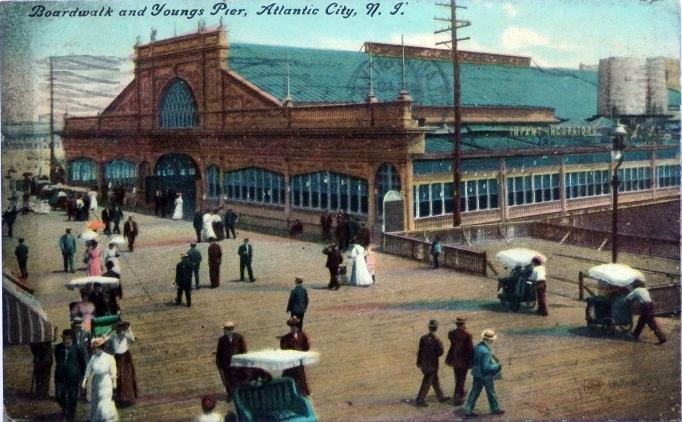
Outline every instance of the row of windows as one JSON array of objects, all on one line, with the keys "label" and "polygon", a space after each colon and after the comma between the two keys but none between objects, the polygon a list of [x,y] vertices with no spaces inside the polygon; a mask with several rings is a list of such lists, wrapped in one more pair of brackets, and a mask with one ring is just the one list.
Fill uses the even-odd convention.
[{"label": "row of windows", "polygon": [[656,172],[657,186],[659,187],[680,186],[680,165],[666,165],[656,167]]},{"label": "row of windows", "polygon": [[[283,205],[285,201],[285,192],[284,175],[257,168],[246,169],[225,173],[224,178],[224,183],[226,190],[226,195],[228,199],[257,203]],[[217,178],[214,178],[212,190],[219,196],[219,187],[217,184]],[[209,183],[209,190],[211,190],[211,183]]]},{"label": "row of windows", "polygon": [[651,167],[641,167],[635,168],[618,169],[618,177],[620,182],[619,187],[619,192],[627,192],[651,189],[652,185],[651,171]]},{"label": "row of windows", "polygon": [[296,207],[314,209],[324,209],[333,211],[342,210],[350,213],[367,214],[368,210],[368,184],[366,180],[330,172],[320,172],[296,176],[292,177],[292,205]]},{"label": "row of windows", "polygon": [[566,198],[570,199],[593,196],[606,195],[610,193],[610,181],[609,170],[593,170],[591,171],[573,172],[565,174],[565,180]]},{"label": "row of windows", "polygon": [[133,162],[126,160],[118,159],[106,163],[104,167],[104,173],[106,181],[111,183],[116,186],[134,186],[137,178],[137,170],[135,165]]},{"label": "row of windows", "polygon": [[560,177],[558,173],[556,174],[549,174],[509,177],[507,180],[507,206],[515,206],[527,204],[554,201],[560,199]]},{"label": "row of windows", "polygon": [[[413,194],[414,198],[413,211],[415,217],[425,217],[434,216],[452,213],[454,205],[453,198],[453,183],[433,183],[431,184],[425,184],[413,187]],[[496,179],[482,179],[480,180],[471,180],[460,183],[460,208],[462,212],[467,212],[498,208],[498,185]]]},{"label": "row of windows", "polygon": [[83,183],[97,182],[97,166],[94,161],[87,159],[77,159],[69,162],[69,178],[71,182]]}]

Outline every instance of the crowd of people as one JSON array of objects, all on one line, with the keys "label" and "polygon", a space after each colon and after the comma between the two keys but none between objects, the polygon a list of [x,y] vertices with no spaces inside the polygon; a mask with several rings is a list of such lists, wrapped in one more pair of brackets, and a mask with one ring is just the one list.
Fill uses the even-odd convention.
[{"label": "crowd of people", "polygon": [[[51,342],[31,345],[34,356],[34,377],[32,389],[41,397],[48,395],[50,372],[54,362],[55,397],[65,420],[73,421],[86,389],[90,389],[89,410],[90,422],[119,420],[117,408],[134,404],[138,396],[137,383],[131,348],[137,342],[130,323],[122,319],[121,301],[123,297],[120,243],[108,241],[105,250],[97,239],[87,241],[82,259],[88,276],[114,278],[118,281],[112,285],[92,282],[80,289],[80,300],[69,305],[70,328],[62,331],[62,341],[52,350]],[[481,391],[485,389],[492,414],[504,414],[495,394],[494,380],[500,376],[502,366],[492,352],[492,345],[497,336],[492,329],[481,332],[481,341],[475,347],[464,319],[457,317],[454,329],[447,334],[450,344],[444,363],[453,368],[455,383],[453,401],[456,406],[463,405],[466,417],[475,417],[474,408]],[[376,259],[371,247],[371,231],[357,219],[340,212],[335,217],[325,210],[320,219],[322,240],[336,240],[323,249],[329,274],[329,290],[339,290],[343,275],[344,252],[350,267],[346,275],[349,285],[368,286],[375,284]],[[196,244],[208,243],[208,270],[211,288],[219,287],[223,252],[220,241],[236,237],[236,227],[239,217],[233,210],[220,207],[207,212],[194,212],[193,225],[197,239],[176,264],[175,283],[177,287],[176,304],[180,304],[184,293],[187,307],[191,307],[191,289],[201,289],[199,277],[203,257]],[[247,353],[247,343],[244,335],[235,331],[235,322],[228,321],[223,324],[223,334],[218,340],[215,362],[229,402],[234,400],[236,386],[254,379],[266,379],[270,376],[263,371],[231,367],[232,356]],[[439,403],[450,400],[441,390],[438,374],[440,357],[446,353],[437,335],[438,321],[430,320],[427,333],[419,339],[416,365],[424,375],[415,402],[418,407],[427,406],[426,397],[432,387]],[[303,330],[304,317],[310,302],[302,277],[296,277],[286,305],[288,332],[281,336],[279,346],[282,350],[310,351],[310,338]],[[118,202],[102,208],[98,203],[96,191],[76,199],[76,220],[88,220],[91,212],[101,211],[102,231],[111,239],[113,234],[120,234],[123,214]],[[638,281],[626,299],[640,304],[640,317],[633,336],[637,340],[645,325],[649,326],[663,345],[667,340],[657,326],[653,314],[653,303],[642,281]],[[74,273],[77,239],[68,227],[58,241],[62,255],[64,272]],[[546,271],[542,262],[533,258],[530,278],[537,284],[538,313],[546,316]],[[254,249],[247,237],[236,250],[240,260],[240,280],[245,282],[245,271],[251,283],[256,281],[252,268]],[[282,376],[292,378],[299,393],[308,397],[311,391],[303,364],[283,371]],[[202,413],[194,420],[202,422],[224,420],[215,410],[216,400],[211,395],[201,398]],[[28,277],[28,249],[23,238],[19,238],[15,253],[22,277]],[[93,335],[97,318],[117,315],[117,323],[107,335],[98,337]],[[127,239],[129,252],[133,252],[139,228],[132,215],[123,226],[123,236]],[[157,215],[165,217],[170,193],[156,190],[155,201]],[[172,219],[183,219],[183,194],[176,193],[173,200]],[[442,246],[437,238],[430,247],[434,267],[438,269]],[[304,231],[303,222],[296,220],[289,235],[296,236]],[[470,369],[473,380],[471,390],[468,394],[464,387]]]}]

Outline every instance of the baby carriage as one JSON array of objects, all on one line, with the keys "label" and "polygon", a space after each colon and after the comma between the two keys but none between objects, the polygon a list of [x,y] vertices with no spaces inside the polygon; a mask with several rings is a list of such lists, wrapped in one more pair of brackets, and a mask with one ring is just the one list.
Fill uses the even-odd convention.
[{"label": "baby carriage", "polygon": [[508,267],[512,268],[509,277],[498,278],[498,297],[501,303],[515,311],[519,309],[522,304],[528,308],[533,308],[536,303],[536,284],[529,279],[533,271],[531,260],[536,257],[540,258],[543,263],[547,259],[541,254],[532,250],[521,248],[515,248],[502,251],[496,255],[498,259]]}]

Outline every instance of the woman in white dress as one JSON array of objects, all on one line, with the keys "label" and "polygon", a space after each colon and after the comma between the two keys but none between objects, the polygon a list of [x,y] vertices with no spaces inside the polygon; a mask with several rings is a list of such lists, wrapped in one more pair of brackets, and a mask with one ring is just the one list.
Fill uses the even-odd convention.
[{"label": "woman in white dress", "polygon": [[119,263],[119,259],[120,254],[118,253],[118,249],[115,243],[110,243],[108,248],[104,254],[104,260],[105,264],[110,261],[114,264],[113,265],[112,271],[120,275],[121,271]]},{"label": "woman in white dress", "polygon": [[203,223],[202,236],[202,241],[210,241],[211,239],[215,240],[216,236],[213,227],[213,215],[208,211],[202,218]]},{"label": "woman in white dress", "polygon": [[106,342],[105,338],[97,338],[92,341],[93,354],[87,366],[83,382],[83,388],[86,388],[88,383],[90,383],[91,392],[90,411],[90,422],[117,422],[119,418],[115,404],[112,399],[117,377],[116,365],[114,357],[104,352],[103,348]]},{"label": "woman in white dress", "polygon": [[183,218],[183,204],[182,193],[177,193],[177,197],[175,201],[175,208],[172,217],[173,220],[182,220]]},{"label": "woman in white dress", "polygon": [[97,192],[93,190],[88,193],[88,194],[90,198],[90,210],[92,211],[96,211],[98,208],[97,196]]},{"label": "woman in white dress", "polygon": [[354,244],[350,254],[350,258],[353,263],[350,278],[350,284],[358,286],[369,286],[373,284],[372,277],[368,270],[365,258],[366,252],[364,248],[359,244]]}]

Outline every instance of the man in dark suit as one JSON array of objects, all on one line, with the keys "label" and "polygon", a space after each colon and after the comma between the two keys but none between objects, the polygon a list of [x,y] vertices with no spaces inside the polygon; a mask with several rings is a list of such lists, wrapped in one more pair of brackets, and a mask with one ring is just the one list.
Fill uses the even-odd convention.
[{"label": "man in dark suit", "polygon": [[101,215],[101,219],[104,224],[105,224],[104,233],[106,235],[110,235],[111,233],[111,211],[109,207],[104,207],[102,210]]},{"label": "man in dark suit", "polygon": [[111,231],[115,234],[119,234],[121,233],[119,225],[123,218],[123,213],[118,203],[116,203],[110,215],[113,223],[113,231]]},{"label": "man in dark suit", "polygon": [[333,244],[323,249],[323,253],[327,256],[326,267],[328,268],[330,275],[330,281],[328,287],[330,289],[339,290],[338,274],[339,268],[343,261],[343,257],[336,244]]},{"label": "man in dark suit", "polygon": [[450,348],[446,356],[445,363],[454,369],[455,384],[454,397],[454,405],[457,406],[464,404],[464,399],[467,393],[464,389],[465,382],[468,370],[473,366],[473,350],[472,335],[466,330],[464,318],[456,317],[456,328],[448,333],[448,337],[451,343]]},{"label": "man in dark suit", "polygon": [[90,351],[91,334],[82,329],[82,318],[77,316],[72,318],[71,324],[71,328],[73,343],[80,348],[85,358],[87,362],[90,356],[89,349]]},{"label": "man in dark suit", "polygon": [[164,200],[164,198],[163,193],[159,187],[158,186],[154,194],[155,215],[158,217],[165,217]]},{"label": "man in dark suit", "polygon": [[243,243],[238,249],[238,254],[240,258],[240,281],[244,281],[244,272],[245,266],[248,271],[250,282],[255,282],[251,266],[253,255],[253,247],[249,243],[249,239],[245,238]]},{"label": "man in dark suit", "polygon": [[56,363],[55,376],[55,397],[62,410],[67,422],[75,421],[75,417],[80,385],[86,369],[86,362],[84,352],[73,342],[73,332],[69,329],[64,329],[62,336],[63,342],[56,346],[54,354]]},{"label": "man in dark suit", "polygon": [[197,243],[201,243],[201,235],[203,227],[203,217],[201,211],[197,209],[194,214],[193,221],[193,226],[195,230],[197,238]]},{"label": "man in dark suit", "polygon": [[237,239],[236,238],[235,228],[238,217],[236,213],[232,209],[228,209],[225,215],[224,219],[225,225],[225,229],[224,227],[226,239],[230,239],[229,235],[231,231],[233,238]]},{"label": "man in dark suit", "polygon": [[245,340],[241,334],[234,332],[234,322],[228,321],[223,325],[224,335],[219,338],[216,353],[216,365],[219,371],[222,382],[226,389],[227,397],[228,402],[232,401],[236,385],[238,381],[236,375],[235,369],[231,367],[231,360],[233,355],[247,353],[247,348]]},{"label": "man in dark suit", "polygon": [[24,238],[18,238],[18,244],[15,249],[15,256],[16,256],[21,275],[21,278],[28,278],[27,269],[27,262],[29,251],[27,247],[24,243]]},{"label": "man in dark suit", "polygon": [[200,251],[196,247],[197,244],[193,242],[190,243],[190,248],[187,253],[189,260],[192,264],[195,281],[195,284],[197,291],[200,287],[199,282],[199,277],[200,265],[202,258]]},{"label": "man in dark suit", "polygon": [[128,248],[129,252],[133,252],[135,239],[139,233],[137,222],[133,221],[133,216],[129,216],[129,218],[124,225],[124,230],[123,235],[127,238],[128,242]]},{"label": "man in dark suit", "polygon": [[302,330],[303,318],[308,306],[309,301],[307,291],[302,285],[303,279],[299,277],[295,277],[295,286],[291,291],[287,306],[286,312],[290,313],[291,317],[296,317],[298,320],[298,324],[299,330]]},{"label": "man in dark suit", "polygon": [[186,305],[187,307],[191,307],[191,286],[193,269],[193,265],[186,254],[181,254],[181,261],[176,266],[176,274],[175,283],[177,287],[176,305],[180,305],[183,291],[184,291],[187,304]]},{"label": "man in dark suit", "polygon": [[475,417],[478,415],[473,412],[474,407],[482,389],[485,388],[492,415],[500,415],[506,412],[499,407],[494,387],[494,377],[501,371],[501,366],[499,362],[492,353],[491,348],[493,342],[496,338],[495,332],[490,329],[486,329],[482,334],[482,341],[475,346],[472,372],[473,380],[472,389],[469,395],[465,408],[465,415],[468,417]]},{"label": "man in dark suit", "polygon": [[416,366],[421,369],[423,375],[423,379],[416,401],[416,405],[420,407],[426,407],[427,403],[424,401],[429,390],[432,385],[439,402],[445,402],[449,398],[444,396],[440,387],[438,376],[439,358],[444,352],[442,343],[439,338],[435,334],[438,328],[438,324],[436,320],[430,320],[428,327],[430,332],[420,338]]}]

